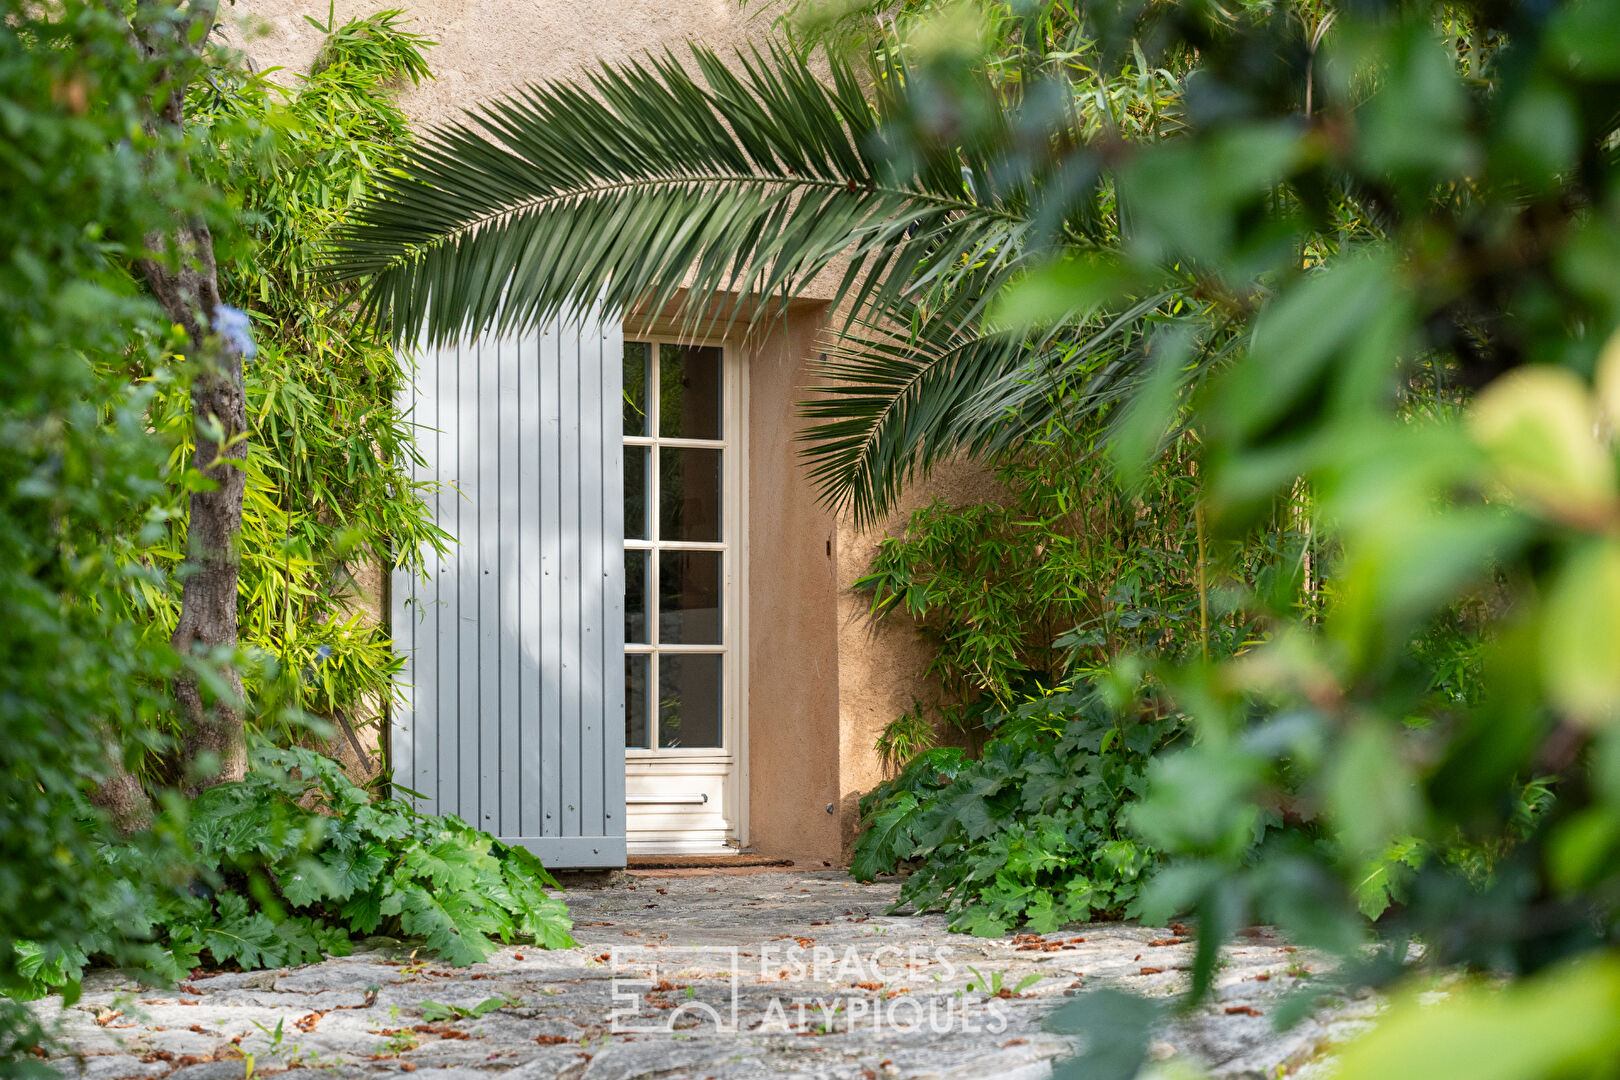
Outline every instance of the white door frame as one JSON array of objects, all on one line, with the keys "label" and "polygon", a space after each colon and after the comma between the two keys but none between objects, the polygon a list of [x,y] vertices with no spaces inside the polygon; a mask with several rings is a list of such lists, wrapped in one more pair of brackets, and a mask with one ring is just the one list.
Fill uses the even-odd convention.
[{"label": "white door frame", "polygon": [[[625,551],[658,549],[717,550],[722,553],[721,631],[722,675],[721,748],[656,748],[657,684],[650,685],[650,749],[626,747],[626,813],[629,854],[719,854],[745,846],[748,840],[747,773],[747,522],[746,371],[744,351],[730,343],[664,334],[626,332],[625,339],[658,347],[671,345],[719,347],[722,355],[721,415],[722,495],[721,541],[716,542],[624,540]],[[647,435],[623,437],[624,448],[657,446],[715,448],[715,441],[659,437],[654,426],[658,412],[659,379],[649,375]],[[658,626],[648,625],[649,643],[626,643],[625,653],[715,652],[700,646],[657,646]],[[649,536],[655,535],[659,507],[659,468],[652,466],[647,473]],[[655,599],[658,583],[655,576],[649,582],[649,600]]]}]

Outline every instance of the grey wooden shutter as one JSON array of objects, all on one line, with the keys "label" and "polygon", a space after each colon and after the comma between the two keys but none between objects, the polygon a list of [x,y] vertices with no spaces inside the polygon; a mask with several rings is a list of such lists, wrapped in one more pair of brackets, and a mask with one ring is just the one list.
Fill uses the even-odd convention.
[{"label": "grey wooden shutter", "polygon": [[421,795],[416,804],[426,812],[457,815],[505,841],[528,848],[551,867],[624,866],[626,853],[624,810],[621,329],[594,316],[507,339],[483,338],[424,353],[405,393],[426,465],[416,475],[442,484],[430,503],[437,522],[458,541],[445,557],[431,560],[427,581],[397,570],[392,577],[391,627],[404,664],[389,733],[394,782]]}]

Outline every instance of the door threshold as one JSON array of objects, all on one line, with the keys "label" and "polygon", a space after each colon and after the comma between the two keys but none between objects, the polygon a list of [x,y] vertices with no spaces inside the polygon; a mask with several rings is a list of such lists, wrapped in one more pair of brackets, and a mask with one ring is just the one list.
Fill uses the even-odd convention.
[{"label": "door threshold", "polygon": [[628,855],[632,858],[647,856],[668,857],[692,855],[697,856],[724,856],[737,855],[739,851],[734,841],[727,838],[720,829],[708,830],[691,830],[700,834],[683,836],[678,831],[646,832],[639,835],[633,830],[627,840]]},{"label": "door threshold", "polygon": [[626,869],[632,870],[683,869],[754,867],[794,867],[794,862],[789,859],[763,857],[758,855],[733,851],[729,854],[637,854],[629,856]]}]

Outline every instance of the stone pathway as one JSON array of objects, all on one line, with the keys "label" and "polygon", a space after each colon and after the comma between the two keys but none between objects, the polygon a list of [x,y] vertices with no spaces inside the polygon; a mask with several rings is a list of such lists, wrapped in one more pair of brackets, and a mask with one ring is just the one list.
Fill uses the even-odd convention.
[{"label": "stone pathway", "polygon": [[[610,885],[569,892],[580,948],[550,952],[523,946],[503,949],[487,963],[453,971],[382,942],[355,955],[293,970],[216,975],[162,991],[144,990],[110,972],[93,975],[77,1005],[62,1011],[59,998],[36,1003],[45,1018],[58,1017],[74,1056],[53,1063],[65,1076],[101,1080],[132,1077],[184,1080],[241,1080],[286,1068],[327,1068],[342,1078],[411,1075],[415,1080],[600,1080],[783,1077],[865,1080],[894,1077],[1038,1079],[1073,1048],[1068,1039],[1041,1031],[1041,1020],[1077,987],[1118,986],[1149,995],[1169,995],[1184,985],[1194,945],[1174,931],[1113,923],[991,941],[947,933],[944,917],[885,916],[898,888],[892,884],[862,886],[837,871],[621,877]],[[1275,1077],[1365,1024],[1372,1004],[1357,1002],[1279,1034],[1270,1016],[1279,999],[1311,976],[1314,960],[1262,931],[1227,948],[1216,1001],[1165,1030],[1154,1057],[1195,1061],[1218,1077]]]}]

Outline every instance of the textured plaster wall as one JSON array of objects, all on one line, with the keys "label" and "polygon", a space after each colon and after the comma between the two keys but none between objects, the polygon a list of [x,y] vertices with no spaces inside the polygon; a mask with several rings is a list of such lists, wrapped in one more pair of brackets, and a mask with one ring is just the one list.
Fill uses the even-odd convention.
[{"label": "textured plaster wall", "polygon": [[990,473],[972,462],[955,462],[939,469],[924,482],[911,488],[881,526],[862,532],[847,517],[838,522],[838,578],[837,587],[838,627],[841,803],[839,809],[840,857],[846,860],[857,829],[859,797],[885,778],[874,745],[884,725],[920,701],[927,706],[941,703],[936,681],[921,674],[931,655],[930,647],[904,612],[890,612],[877,619],[870,614],[870,594],[854,592],[853,583],[866,574],[883,538],[900,534],[911,512],[936,498],[955,504],[998,501],[1005,494]]},{"label": "textured plaster wall", "polygon": [[[882,777],[872,746],[882,725],[931,691],[918,674],[927,656],[914,630],[897,617],[872,625],[863,598],[847,592],[849,584],[863,573],[884,530],[865,536],[820,508],[797,456],[795,402],[801,398],[825,305],[804,302],[770,332],[745,345],[749,358],[749,783],[751,843],[761,852],[813,863],[843,858],[854,830],[856,799]],[[530,82],[581,76],[602,60],[622,60],[669,48],[684,57],[686,40],[698,40],[722,52],[768,33],[770,16],[740,9],[734,0],[638,0],[617,4],[567,0],[406,0],[413,29],[439,44],[428,53],[435,80],[401,92],[406,111],[423,128],[455,119],[463,110]],[[303,17],[327,18],[324,0],[240,0],[226,15],[232,38],[260,68],[286,68],[284,82],[310,67],[322,36]],[[980,469],[948,469],[912,496],[895,520],[936,494],[955,500],[987,496],[993,491]],[[337,21],[393,6],[398,0],[336,0]],[[835,266],[807,291],[807,299],[823,298],[842,269]]]},{"label": "textured plaster wall", "polygon": [[[626,59],[694,39],[726,49],[765,29],[765,24],[730,0],[640,0],[607,4],[596,0],[386,0],[336,0],[337,22],[390,7],[404,7],[414,22],[410,28],[439,44],[428,55],[436,80],[406,93],[403,99],[412,118],[429,124],[454,119],[463,109],[530,82],[579,76],[602,59]],[[321,0],[238,0],[233,14],[247,23],[239,37],[260,67],[283,66],[292,71],[306,71],[317,50],[321,34],[303,19],[307,14],[324,22],[328,6]]]},{"label": "textured plaster wall", "polygon": [[841,773],[843,741],[839,689],[847,658],[839,656],[837,626],[837,520],[819,504],[798,457],[796,402],[801,399],[823,309],[819,306],[791,313],[784,325],[757,341],[749,353],[749,621],[751,841],[758,850],[806,861],[840,859],[841,808],[848,788]]}]

